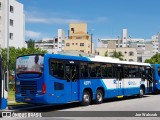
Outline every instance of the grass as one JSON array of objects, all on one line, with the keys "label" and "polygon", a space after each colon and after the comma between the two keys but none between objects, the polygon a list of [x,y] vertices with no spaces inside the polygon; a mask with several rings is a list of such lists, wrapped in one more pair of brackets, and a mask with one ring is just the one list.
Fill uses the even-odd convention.
[{"label": "grass", "polygon": [[15,91],[9,91],[8,96],[8,101],[15,101]]},{"label": "grass", "polygon": [[[15,101],[15,91],[10,90],[8,93],[8,100],[9,106],[14,105],[18,105],[25,104],[27,103],[17,103],[13,101]],[[12,100],[13,102],[11,102]]]}]

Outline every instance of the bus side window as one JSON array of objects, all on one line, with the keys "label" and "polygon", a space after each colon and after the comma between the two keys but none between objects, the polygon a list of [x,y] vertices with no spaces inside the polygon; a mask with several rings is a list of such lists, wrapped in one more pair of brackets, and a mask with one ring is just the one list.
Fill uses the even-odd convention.
[{"label": "bus side window", "polygon": [[88,66],[86,62],[81,62],[80,65],[80,70],[82,79],[83,78],[88,77]]},{"label": "bus side window", "polygon": [[129,78],[129,67],[130,66],[126,65],[124,67],[124,78]]},{"label": "bus side window", "polygon": [[55,60],[51,60],[50,63],[50,74],[55,77],[62,78],[64,78],[64,68],[63,61]]},{"label": "bus side window", "polygon": [[142,80],[145,80],[146,76],[145,67],[140,67],[140,73]]}]

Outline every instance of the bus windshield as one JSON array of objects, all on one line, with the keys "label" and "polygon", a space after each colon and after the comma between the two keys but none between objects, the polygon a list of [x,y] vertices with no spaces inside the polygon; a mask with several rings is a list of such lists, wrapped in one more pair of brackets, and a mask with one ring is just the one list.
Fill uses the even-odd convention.
[{"label": "bus windshield", "polygon": [[17,58],[16,63],[16,74],[22,74],[29,73],[33,74],[31,73],[35,74],[33,73],[37,74],[40,73],[38,74],[42,74],[43,70],[43,63],[44,59],[43,55],[31,55],[29,56],[22,56]]}]

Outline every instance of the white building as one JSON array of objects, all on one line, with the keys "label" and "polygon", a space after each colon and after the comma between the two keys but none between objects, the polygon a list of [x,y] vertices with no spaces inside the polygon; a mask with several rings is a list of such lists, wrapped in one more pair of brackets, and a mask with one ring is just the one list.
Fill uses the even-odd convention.
[{"label": "white building", "polygon": [[9,46],[12,47],[18,48],[24,47],[25,42],[24,39],[25,24],[24,19],[25,21],[24,17],[23,4],[20,3],[15,0],[0,0],[0,48],[7,48],[7,42],[9,38]]},{"label": "white building", "polygon": [[[125,49],[121,49],[119,50],[123,50],[127,49],[125,50],[127,51],[131,50],[132,51],[129,51],[134,53],[134,58],[135,56],[138,58],[134,59],[133,60],[133,61],[144,62],[144,61],[146,58],[150,58],[154,53],[158,51],[158,45],[160,46],[159,42],[158,37],[157,37],[153,39],[152,37],[152,40],[147,40],[140,38],[131,38],[130,36],[128,37],[127,33],[127,29],[123,29],[122,32],[122,38],[118,37],[117,38],[113,38],[99,39],[97,44],[98,50],[97,48],[97,52],[101,52],[102,55],[104,55],[104,54],[101,49],[104,48],[109,51],[109,49],[113,49],[115,50],[119,48],[123,48]],[[125,51],[125,55],[123,52],[124,58],[124,59],[129,60],[127,59],[131,56],[129,54],[127,57],[127,53]],[[131,49],[134,48],[136,49]]]},{"label": "white building", "polygon": [[152,41],[151,39],[153,46],[153,53],[155,54],[159,52],[160,52],[160,33],[157,35],[152,36]]},{"label": "white building", "polygon": [[35,42],[35,48],[41,48],[43,50],[47,50],[49,54],[50,53],[56,53],[60,52],[64,50],[65,40],[65,34],[64,30],[60,29],[58,29],[58,34],[57,38],[44,38],[41,40]]}]

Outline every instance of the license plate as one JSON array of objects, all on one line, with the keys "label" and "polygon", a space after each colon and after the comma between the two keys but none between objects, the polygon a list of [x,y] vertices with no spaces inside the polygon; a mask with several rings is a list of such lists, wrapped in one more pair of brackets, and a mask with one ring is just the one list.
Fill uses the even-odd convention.
[{"label": "license plate", "polygon": [[25,101],[31,101],[31,98],[25,98]]}]

